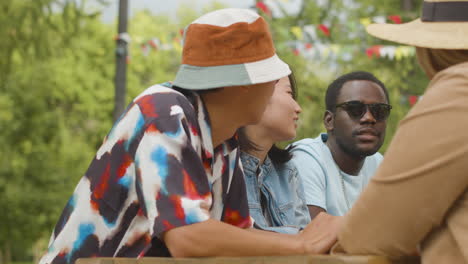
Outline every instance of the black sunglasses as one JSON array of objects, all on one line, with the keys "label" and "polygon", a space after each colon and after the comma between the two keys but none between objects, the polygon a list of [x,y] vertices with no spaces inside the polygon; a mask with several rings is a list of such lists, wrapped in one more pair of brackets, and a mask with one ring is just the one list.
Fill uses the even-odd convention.
[{"label": "black sunglasses", "polygon": [[336,108],[342,107],[348,114],[351,118],[360,119],[364,116],[368,109],[373,116],[377,121],[382,121],[387,119],[393,106],[384,103],[380,103],[366,104],[360,101],[350,101],[342,103],[335,105]]}]

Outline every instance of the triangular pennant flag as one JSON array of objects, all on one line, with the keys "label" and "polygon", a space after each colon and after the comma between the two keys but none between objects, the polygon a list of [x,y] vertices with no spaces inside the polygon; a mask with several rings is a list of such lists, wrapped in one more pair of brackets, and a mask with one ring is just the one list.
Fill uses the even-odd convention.
[{"label": "triangular pennant flag", "polygon": [[294,26],[290,28],[291,32],[295,35],[296,39],[301,40],[303,39],[303,34],[302,29],[298,26]]},{"label": "triangular pennant flag", "polygon": [[416,104],[418,100],[418,96],[414,95],[410,95],[408,98],[408,99],[410,106],[412,106]]},{"label": "triangular pennant flag", "polygon": [[395,46],[382,46],[380,50],[381,57],[385,57],[390,59],[393,60],[395,56]]},{"label": "triangular pennant flag", "polygon": [[392,21],[396,24],[401,24],[402,22],[401,16],[397,15],[390,15],[389,14],[388,19]]},{"label": "triangular pennant flag", "polygon": [[381,53],[380,55],[380,50],[381,46],[375,45],[373,46],[372,46],[367,49],[366,48],[366,53],[369,58],[371,58],[375,55],[376,58],[380,57]]},{"label": "triangular pennant flag", "polygon": [[403,46],[398,46],[397,48],[396,46],[395,55],[395,59],[398,61],[402,59],[403,57],[403,53],[402,48],[403,50]]},{"label": "triangular pennant flag", "polygon": [[143,43],[142,45],[141,43],[141,48],[143,56],[146,56],[144,57],[148,56],[149,52],[150,52],[150,48],[148,44],[147,43]]},{"label": "triangular pennant flag", "polygon": [[293,49],[294,56],[295,55],[297,56],[300,55],[300,52],[298,48],[297,48]]},{"label": "triangular pennant flag", "polygon": [[374,23],[383,24],[387,21],[386,20],[385,16],[376,16],[372,18],[372,20]]},{"label": "triangular pennant flag", "polygon": [[149,40],[148,43],[151,47],[157,50],[161,44],[158,38],[153,38]]},{"label": "triangular pennant flag", "polygon": [[324,24],[320,24],[317,26],[319,30],[323,32],[326,36],[330,36],[330,31],[328,27]]},{"label": "triangular pennant flag", "polygon": [[371,24],[371,19],[369,18],[361,18],[360,21],[360,23],[366,27],[367,26]]},{"label": "triangular pennant flag", "polygon": [[261,11],[269,16],[271,16],[271,10],[269,8],[264,2],[261,1],[256,3],[256,7],[261,10]]},{"label": "triangular pennant flag", "polygon": [[303,32],[304,32],[306,37],[308,37],[308,41],[310,41],[311,42],[316,40],[317,38],[316,30],[314,25],[307,25],[303,27]]}]

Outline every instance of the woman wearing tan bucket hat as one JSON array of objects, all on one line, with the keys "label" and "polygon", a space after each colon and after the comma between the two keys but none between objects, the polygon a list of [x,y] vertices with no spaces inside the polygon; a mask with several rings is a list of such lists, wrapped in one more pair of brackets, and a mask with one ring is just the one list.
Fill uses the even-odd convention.
[{"label": "woman wearing tan bucket hat", "polygon": [[368,26],[367,30],[372,36],[417,47],[417,59],[431,81],[421,101],[416,104],[401,122],[395,135],[376,174],[346,217],[339,234],[339,242],[344,251],[351,254],[374,254],[395,256],[410,255],[418,251],[421,255],[423,263],[468,263],[468,69],[468,1],[424,1],[421,18],[409,23],[399,25],[377,24]]}]

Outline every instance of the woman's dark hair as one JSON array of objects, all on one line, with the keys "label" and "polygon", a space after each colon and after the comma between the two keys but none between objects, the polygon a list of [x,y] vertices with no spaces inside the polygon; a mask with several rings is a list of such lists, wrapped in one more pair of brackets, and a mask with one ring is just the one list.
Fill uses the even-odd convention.
[{"label": "woman's dark hair", "polygon": [[[291,151],[293,147],[292,145],[285,149],[279,148],[274,143],[268,152],[268,156],[274,164],[280,164],[288,162],[292,157]],[[256,151],[260,150],[259,146],[249,139],[247,135],[244,127],[238,129],[238,135],[240,147],[241,150],[247,152],[252,150]],[[295,78],[292,72],[288,77],[289,81],[290,81],[293,98],[296,100],[297,96],[297,87]]]}]

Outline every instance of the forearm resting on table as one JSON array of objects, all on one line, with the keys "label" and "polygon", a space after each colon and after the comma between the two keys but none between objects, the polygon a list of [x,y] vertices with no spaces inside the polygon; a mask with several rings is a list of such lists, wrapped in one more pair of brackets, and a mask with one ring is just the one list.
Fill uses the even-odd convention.
[{"label": "forearm resting on table", "polygon": [[328,252],[328,251],[336,240],[337,232],[340,223],[339,219],[324,214],[319,216],[317,220],[312,221],[301,233],[296,235],[282,234],[266,231],[250,229],[243,229],[212,219],[203,222],[172,229],[168,231],[164,234],[163,238],[169,250],[174,257],[198,257],[221,256],[257,256],[280,255],[319,254]]},{"label": "forearm resting on table", "polygon": [[265,231],[239,228],[216,220],[211,219],[203,222],[176,228],[168,231],[164,236],[164,240],[173,257],[233,256],[277,255],[284,255],[303,254],[304,252],[301,241],[294,236],[281,234]]}]

